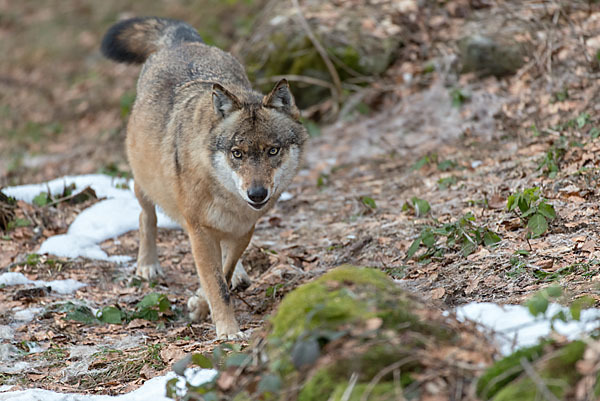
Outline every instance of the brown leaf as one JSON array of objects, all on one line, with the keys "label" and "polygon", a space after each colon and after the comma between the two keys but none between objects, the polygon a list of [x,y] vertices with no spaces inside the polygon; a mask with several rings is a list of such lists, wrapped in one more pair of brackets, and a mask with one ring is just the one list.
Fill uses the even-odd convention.
[{"label": "brown leaf", "polygon": [[224,391],[228,391],[232,386],[236,379],[235,375],[227,371],[226,371],[221,373],[221,374],[217,380],[217,384],[220,389]]},{"label": "brown leaf", "polygon": [[439,287],[430,291],[430,298],[436,300],[436,299],[440,299],[445,295],[446,291],[443,287]]},{"label": "brown leaf", "polygon": [[365,321],[367,330],[374,331],[372,330],[377,330],[382,325],[383,321],[381,318],[376,317],[368,319],[366,322]]},{"label": "brown leaf", "polygon": [[504,209],[506,206],[506,201],[505,197],[501,196],[501,195],[497,193],[492,195],[490,199],[488,201],[488,205],[490,209]]},{"label": "brown leaf", "polygon": [[179,347],[172,344],[165,348],[160,351],[160,356],[163,361],[168,364],[172,364],[170,363],[181,359],[185,356],[185,352]]},{"label": "brown leaf", "polygon": [[583,251],[589,252],[593,252],[595,250],[596,246],[596,241],[592,240],[587,240],[589,241],[584,242],[580,249]]},{"label": "brown leaf", "polygon": [[150,379],[158,375],[158,372],[152,367],[148,365],[144,365],[140,371],[140,375],[146,379]]}]

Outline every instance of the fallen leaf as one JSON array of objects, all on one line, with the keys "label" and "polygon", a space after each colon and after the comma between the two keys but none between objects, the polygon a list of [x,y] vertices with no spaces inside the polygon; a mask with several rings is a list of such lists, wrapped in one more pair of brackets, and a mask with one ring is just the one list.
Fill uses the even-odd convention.
[{"label": "fallen leaf", "polygon": [[436,299],[440,299],[444,296],[446,291],[445,288],[441,287],[439,287],[430,291],[430,298],[435,300]]}]

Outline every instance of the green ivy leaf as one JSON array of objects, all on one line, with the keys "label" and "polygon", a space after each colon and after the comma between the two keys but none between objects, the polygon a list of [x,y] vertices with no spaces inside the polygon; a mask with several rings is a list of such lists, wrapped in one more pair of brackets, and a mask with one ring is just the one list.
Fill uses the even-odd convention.
[{"label": "green ivy leaf", "polygon": [[68,311],[65,319],[81,322],[87,324],[96,324],[100,322],[94,315],[92,311],[88,306],[69,304],[64,307]]},{"label": "green ivy leaf", "polygon": [[191,358],[192,363],[195,365],[200,367],[204,369],[211,369],[213,368],[213,364],[211,360],[205,356],[201,354],[197,353],[194,353]]},{"label": "green ivy leaf", "polygon": [[508,211],[512,211],[514,208],[516,204],[516,196],[514,195],[510,195],[507,200],[507,209]]},{"label": "green ivy leaf", "polygon": [[537,316],[545,313],[549,305],[548,299],[543,295],[538,293],[532,297],[528,302],[527,300],[527,306],[530,312],[533,316]]},{"label": "green ivy leaf", "polygon": [[281,378],[277,375],[273,374],[265,374],[261,379],[258,385],[258,393],[268,393],[277,394],[281,390],[282,386],[282,382]]},{"label": "green ivy leaf", "polygon": [[548,224],[546,218],[541,214],[537,213],[529,218],[528,223],[528,228],[531,233],[533,238],[539,237],[546,232],[548,228]]},{"label": "green ivy leaf", "polygon": [[421,240],[424,245],[428,248],[432,248],[435,244],[436,240],[434,233],[429,229],[426,230],[421,233]]},{"label": "green ivy leaf", "polygon": [[225,361],[225,366],[226,368],[231,367],[238,367],[246,364],[249,363],[251,357],[244,353],[240,353],[236,352],[229,355],[228,356]]},{"label": "green ivy leaf", "polygon": [[122,324],[122,320],[124,316],[122,311],[116,307],[112,306],[107,306],[102,309],[99,313],[98,319],[102,322],[112,324]]},{"label": "green ivy leaf", "polygon": [[485,246],[492,246],[500,242],[501,238],[495,233],[493,231],[487,230],[483,236],[483,242]]},{"label": "green ivy leaf", "polygon": [[582,310],[590,308],[595,305],[595,301],[592,297],[588,296],[582,296],[573,302],[570,307],[570,311],[571,315],[574,320],[580,320]]},{"label": "green ivy leaf", "polygon": [[547,287],[545,291],[549,297],[553,298],[557,298],[561,296],[563,291],[561,287],[557,285],[553,285],[551,286]]},{"label": "green ivy leaf", "polygon": [[412,258],[416,252],[417,252],[421,242],[421,236],[419,236],[413,241],[409,248],[407,252],[406,257],[408,259]]},{"label": "green ivy leaf", "polygon": [[556,213],[554,208],[553,205],[549,204],[545,202],[540,202],[539,206],[538,207],[538,213],[539,213],[548,219],[552,220],[556,217]]},{"label": "green ivy leaf", "polygon": [[155,292],[153,293],[148,294],[135,306],[140,309],[158,306],[160,299],[165,296],[164,295]]},{"label": "green ivy leaf", "polygon": [[429,203],[425,200],[416,197],[412,197],[411,201],[415,209],[416,215],[418,217],[423,216],[429,212],[430,208],[430,207]]},{"label": "green ivy leaf", "polygon": [[47,192],[41,192],[41,193],[37,195],[33,198],[32,203],[37,206],[40,207],[47,205],[50,201],[49,197]]},{"label": "green ivy leaf", "polygon": [[361,198],[362,203],[366,206],[372,209],[374,209],[376,208],[376,204],[373,198],[365,196]]}]

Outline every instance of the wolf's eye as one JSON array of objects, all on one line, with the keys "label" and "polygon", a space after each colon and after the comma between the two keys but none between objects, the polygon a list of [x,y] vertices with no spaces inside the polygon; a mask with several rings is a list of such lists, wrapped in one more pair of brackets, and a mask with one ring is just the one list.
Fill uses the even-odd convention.
[{"label": "wolf's eye", "polygon": [[268,152],[270,156],[273,156],[278,154],[279,152],[279,148],[275,147],[271,147]]},{"label": "wolf's eye", "polygon": [[235,149],[233,150],[232,151],[232,155],[236,158],[238,159],[242,157],[242,152],[240,150],[236,149]]}]

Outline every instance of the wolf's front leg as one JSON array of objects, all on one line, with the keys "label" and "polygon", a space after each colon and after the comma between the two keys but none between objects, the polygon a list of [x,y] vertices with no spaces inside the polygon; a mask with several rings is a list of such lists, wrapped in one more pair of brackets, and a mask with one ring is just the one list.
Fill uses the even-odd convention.
[{"label": "wolf's front leg", "polygon": [[[187,224],[194,258],[203,294],[206,298],[216,330],[217,338],[228,338],[240,336],[240,330],[234,314],[233,304],[225,278],[222,271],[220,242],[213,231],[205,228],[194,228],[192,224]],[[195,318],[202,317],[202,297],[192,297],[188,303],[190,310],[190,317]]]},{"label": "wolf's front leg", "polygon": [[223,271],[227,284],[231,286],[232,289],[238,288],[245,289],[251,284],[251,281],[242,265],[239,261],[239,259],[249,243],[253,234],[254,226],[248,234],[240,238],[226,238],[221,241],[221,245],[223,265]]},{"label": "wolf's front leg", "polygon": [[144,193],[138,185],[135,185],[135,194],[142,209],[139,218],[139,246],[137,262],[136,275],[140,276],[148,280],[154,279],[158,276],[164,276],[163,270],[160,266],[158,259],[156,246],[157,228],[157,218],[154,204]]}]

